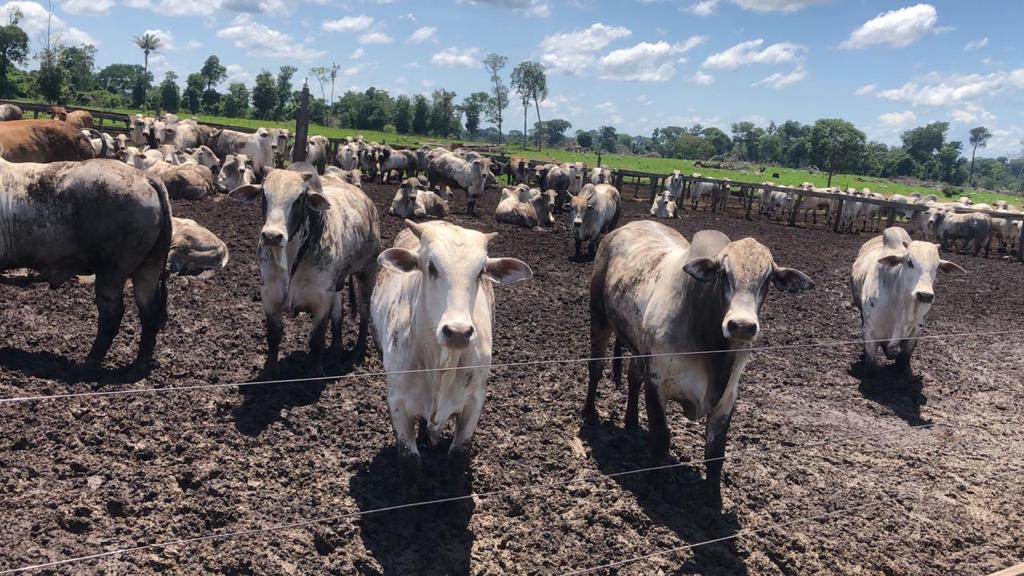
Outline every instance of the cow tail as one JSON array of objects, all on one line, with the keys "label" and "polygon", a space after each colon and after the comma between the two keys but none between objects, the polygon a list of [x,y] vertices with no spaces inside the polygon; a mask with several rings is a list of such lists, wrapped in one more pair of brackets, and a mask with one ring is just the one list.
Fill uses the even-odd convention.
[{"label": "cow tail", "polygon": [[157,191],[161,210],[160,233],[156,244],[150,254],[159,257],[162,263],[157,297],[158,321],[158,329],[162,330],[165,326],[168,318],[168,290],[167,286],[168,274],[168,268],[166,262],[170,249],[173,227],[171,209],[167,189],[161,181],[151,176],[147,176],[150,185]]},{"label": "cow tail", "polygon": [[619,341],[618,337],[616,337],[613,349],[612,368],[613,381],[618,389],[621,389],[622,381],[622,366],[623,362],[622,353],[622,347]]}]

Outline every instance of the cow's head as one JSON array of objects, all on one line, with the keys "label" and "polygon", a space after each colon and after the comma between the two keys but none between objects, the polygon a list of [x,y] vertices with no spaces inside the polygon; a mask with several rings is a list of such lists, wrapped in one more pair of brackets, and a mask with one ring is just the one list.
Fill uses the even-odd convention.
[{"label": "cow's head", "polygon": [[594,217],[594,213],[596,210],[596,187],[592,184],[586,184],[579,193],[574,195],[570,194],[569,201],[563,205],[563,209],[569,211],[570,216],[570,220],[576,233],[579,233],[587,220]]},{"label": "cow's head", "polygon": [[220,163],[219,159],[213,151],[207,146],[203,145],[196,149],[191,154],[192,158],[199,164],[207,167],[212,170],[218,167]]},{"label": "cow's head", "polygon": [[289,241],[299,235],[306,223],[310,212],[321,212],[330,208],[330,201],[323,193],[318,179],[312,173],[287,170],[271,170],[265,179],[262,186],[247,184],[240,186],[229,192],[230,198],[250,202],[261,201],[264,220],[260,238],[260,245],[269,249],[280,266],[284,267],[287,261],[285,251]]},{"label": "cow's head", "polygon": [[403,197],[413,204],[417,201],[417,197],[419,186],[419,180],[416,178],[408,178],[400,185],[399,190]]},{"label": "cow's head", "polygon": [[396,248],[385,250],[378,258],[379,264],[387,270],[404,274],[421,274],[420,303],[439,345],[452,350],[466,349],[478,337],[473,315],[481,282],[508,284],[532,278],[532,270],[520,260],[511,258],[490,258],[487,253],[487,245],[497,234],[486,234],[442,222],[415,223],[407,220],[406,225],[420,240],[418,251]]},{"label": "cow's head", "polygon": [[754,341],[759,333],[759,313],[767,294],[770,282],[780,290],[794,292],[812,289],[815,285],[808,276],[799,270],[777,266],[769,249],[750,237],[727,244],[716,256],[693,259],[684,266],[684,271],[699,282],[716,282],[720,289],[724,313],[721,328],[724,337],[735,342],[746,343]]},{"label": "cow's head", "polygon": [[[897,273],[896,289],[900,302],[909,303],[918,313],[926,313],[935,299],[934,284],[938,272],[966,275],[966,271],[954,263],[940,259],[938,245],[929,242],[913,241],[906,243],[903,250],[888,250],[878,259],[878,266],[883,269],[888,269]],[[887,236],[890,230],[886,230]]]}]

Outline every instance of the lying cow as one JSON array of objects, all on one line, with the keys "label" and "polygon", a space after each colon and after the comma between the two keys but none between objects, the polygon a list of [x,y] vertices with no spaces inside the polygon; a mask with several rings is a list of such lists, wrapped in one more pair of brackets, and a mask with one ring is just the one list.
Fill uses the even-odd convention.
[{"label": "lying cow", "polygon": [[0,156],[10,162],[32,162],[41,163],[84,160],[95,158],[95,153],[90,138],[68,123],[57,120],[15,120],[5,122],[0,132]]},{"label": "lying cow", "polygon": [[218,176],[218,183],[220,188],[225,191],[230,191],[242,186],[255,183],[256,179],[255,174],[249,161],[247,156],[242,154],[225,156],[224,162],[219,171]]},{"label": "lying cow", "polygon": [[564,205],[563,209],[570,211],[571,221],[573,225],[573,236],[575,244],[575,257],[581,257],[581,247],[584,242],[589,242],[588,251],[591,256],[595,254],[602,235],[612,230],[617,226],[620,209],[620,195],[617,189],[611,185],[603,184],[596,185],[586,184],[579,194],[570,197],[570,201]]},{"label": "lying cow", "polygon": [[657,218],[667,219],[668,218],[676,218],[678,213],[678,207],[671,190],[667,189],[655,198],[650,211],[650,215]]},{"label": "lying cow", "polygon": [[416,487],[420,471],[420,456],[417,446],[417,423],[421,423],[432,445],[438,443],[450,417],[456,417],[455,431],[448,455],[449,482],[459,491],[469,462],[472,437],[481,414],[491,360],[495,284],[508,284],[532,278],[532,270],[518,259],[488,257],[487,245],[497,234],[485,234],[440,221],[417,224],[407,220],[408,229],[397,235],[394,247],[381,253],[378,261],[382,267],[372,294],[372,318],[387,377],[387,395],[389,411],[396,437],[402,484],[407,492]]},{"label": "lying cow", "polygon": [[908,233],[900,227],[889,227],[880,235],[869,240],[862,246],[852,267],[851,282],[854,303],[861,315],[864,344],[863,360],[867,371],[874,372],[878,367],[878,347],[882,348],[887,358],[895,359],[898,367],[909,371],[911,355],[916,345],[918,332],[923,326],[935,298],[934,285],[937,272],[967,274],[962,268],[953,263],[941,259],[936,245],[930,242],[912,241]]},{"label": "lying cow", "polygon": [[128,158],[127,163],[156,177],[163,183],[171,199],[198,200],[213,194],[216,190],[216,182],[212,172],[208,167],[195,164],[174,165],[162,159],[148,158],[146,156],[130,153]]},{"label": "lying cow", "polygon": [[514,188],[504,188],[498,205],[495,214],[496,221],[528,228],[533,228],[540,225],[547,226],[553,226],[555,221],[552,209],[556,200],[556,193],[553,189],[543,193],[538,189],[531,189],[525,185],[519,185]]},{"label": "lying cow", "polygon": [[356,186],[362,188],[361,171],[357,168],[350,170],[345,170],[332,165],[325,168],[325,175],[335,176],[345,182]]},{"label": "lying cow", "polygon": [[196,275],[208,270],[218,270],[224,268],[229,260],[229,253],[226,245],[213,233],[192,219],[172,217],[173,231],[168,259],[168,264],[171,272],[180,275]]},{"label": "lying cow", "polygon": [[[813,282],[802,272],[778,266],[767,248],[751,238],[733,241],[718,231],[697,232],[692,245],[677,231],[652,221],[636,221],[609,234],[598,251],[590,288],[591,342],[588,393],[583,412],[588,421],[596,419],[597,385],[602,376],[607,347],[612,334],[620,346],[643,358],[632,358],[628,372],[628,399],[625,419],[627,428],[637,429],[640,386],[644,382],[651,454],[657,459],[667,456],[670,440],[665,408],[670,399],[680,402],[688,419],[695,420],[707,415],[705,450],[708,496],[715,505],[721,502],[720,478],[728,428],[739,389],[738,385],[752,346],[760,331],[759,314],[771,283],[781,290],[792,292],[814,288]],[[716,354],[693,354],[712,351]]]},{"label": "lying cow", "polygon": [[327,179],[322,183],[309,163],[294,163],[287,170],[271,169],[261,187],[250,184],[232,190],[228,196],[245,201],[263,203],[264,221],[257,250],[261,281],[261,295],[266,317],[268,349],[264,370],[266,376],[277,374],[279,348],[284,333],[283,316],[307,312],[313,316],[313,328],[309,341],[312,373],[323,376],[322,358],[326,330],[331,323],[332,347],[340,350],[342,334],[342,306],[341,291],[347,278],[354,275],[360,287],[360,343],[365,341],[368,317],[369,295],[376,269],[376,258],[380,251],[379,218],[373,202],[357,187]]},{"label": "lying cow", "polygon": [[21,120],[23,117],[22,109],[16,105],[12,104],[0,104],[0,121],[4,121]]},{"label": "lying cow", "polygon": [[462,159],[450,153],[444,152],[432,156],[428,163],[426,173],[432,188],[441,189],[446,186],[463,190],[467,193],[467,215],[474,215],[476,202],[483,192],[485,183],[484,174],[486,162],[482,159],[477,159],[471,162]]},{"label": "lying cow", "polygon": [[407,178],[397,190],[391,206],[389,210],[389,214],[405,219],[414,218],[437,218],[442,219],[448,216],[449,210],[447,201],[432,191],[421,187],[420,181],[416,178]]},{"label": "lying cow", "polygon": [[131,278],[141,324],[141,340],[134,368],[146,368],[152,359],[158,331],[167,317],[167,297],[165,267],[172,234],[171,211],[167,191],[160,181],[118,161],[101,159],[82,162],[28,163],[16,164],[0,159],[0,226],[4,239],[0,244],[0,270],[27,268],[35,270],[55,289],[76,275],[95,275],[96,301],[99,313],[97,336],[87,357],[86,367],[99,368],[120,328],[124,308],[123,295],[127,280]]}]

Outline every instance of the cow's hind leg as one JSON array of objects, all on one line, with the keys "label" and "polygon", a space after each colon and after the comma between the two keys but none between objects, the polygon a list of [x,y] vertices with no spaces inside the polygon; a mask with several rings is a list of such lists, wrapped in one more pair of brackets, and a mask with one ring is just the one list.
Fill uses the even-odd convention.
[{"label": "cow's hind leg", "polygon": [[153,262],[144,262],[133,274],[133,291],[140,318],[141,330],[141,339],[138,352],[133,368],[138,369],[146,369],[152,361],[157,339],[157,334],[166,316],[167,310],[167,298],[166,275],[163,261],[155,258]]},{"label": "cow's hind leg", "polygon": [[97,335],[86,361],[86,368],[95,369],[100,367],[120,327],[124,311],[123,294],[126,278],[120,274],[112,273],[105,273],[96,275],[95,292],[95,299],[98,310],[98,322]]},{"label": "cow's hind leg", "polygon": [[590,360],[588,364],[588,388],[587,395],[583,410],[583,416],[585,421],[593,422],[597,420],[598,416],[596,408],[597,388],[603,374],[605,362],[604,357],[607,352],[607,347],[613,332],[602,312],[598,315],[592,307],[591,316],[591,337]]},{"label": "cow's hind leg", "polygon": [[[341,354],[343,351],[343,330],[344,322],[343,299],[343,290],[339,290],[333,294],[331,299],[330,320],[330,333],[331,337],[330,344],[328,351],[333,354]],[[353,291],[351,283],[348,290]]]},{"label": "cow's hind leg", "polygon": [[627,406],[625,416],[625,429],[634,431],[639,429],[639,398],[640,388],[643,381],[646,368],[645,361],[637,358],[631,358],[627,374],[628,387],[627,394]]},{"label": "cow's hind leg", "polygon": [[371,294],[372,288],[375,282],[376,266],[375,260],[369,270],[355,275],[358,286],[358,300],[359,324],[358,341],[357,345],[359,348],[366,346],[369,330],[370,306]]}]

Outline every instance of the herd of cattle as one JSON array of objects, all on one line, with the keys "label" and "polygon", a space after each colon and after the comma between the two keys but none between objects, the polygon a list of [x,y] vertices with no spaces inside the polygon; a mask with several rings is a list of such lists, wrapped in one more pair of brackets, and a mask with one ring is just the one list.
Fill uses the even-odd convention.
[{"label": "herd of cattle", "polygon": [[[343,292],[347,280],[360,316],[360,343],[367,339],[371,324],[388,375],[387,400],[397,442],[404,487],[415,488],[421,464],[416,441],[418,424],[434,444],[454,415],[455,435],[449,451],[450,481],[460,490],[485,396],[492,354],[494,287],[530,279],[532,270],[520,259],[490,256],[487,246],[494,236],[447,223],[452,188],[465,191],[469,213],[496,172],[510,175],[510,186],[503,189],[494,219],[528,228],[551,225],[564,211],[578,257],[585,241],[596,262],[590,282],[591,352],[585,418],[595,418],[597,389],[611,337],[615,336],[614,380],[622,376],[620,349],[635,355],[628,365],[627,427],[637,428],[641,383],[645,391],[652,454],[664,456],[670,444],[664,404],[679,401],[689,419],[707,416],[707,485],[712,501],[720,502],[720,477],[726,434],[738,393],[738,382],[761,329],[759,315],[771,286],[790,293],[814,288],[807,274],[777,264],[769,248],[750,238],[735,241],[716,231],[697,232],[690,241],[671,227],[649,220],[618,224],[621,198],[607,170],[574,163],[533,167],[516,158],[500,169],[476,153],[434,149],[397,150],[352,138],[329,160],[329,147],[310,138],[307,160],[284,167],[290,134],[262,128],[251,134],[215,129],[187,120],[135,117],[130,133],[110,138],[69,114],[66,119],[5,121],[0,128],[0,271],[28,267],[55,288],[76,275],[94,274],[100,325],[87,362],[95,368],[102,362],[122,322],[124,285],[131,278],[143,328],[135,368],[145,369],[151,361],[158,331],[167,318],[167,272],[192,273],[228,264],[227,246],[195,221],[172,219],[170,198],[196,199],[225,187],[231,199],[260,204],[263,217],[257,252],[267,336],[266,375],[276,373],[285,317],[307,312],[314,318],[309,343],[312,373],[320,377],[328,327],[333,351],[341,349]],[[861,312],[865,363],[870,369],[878,366],[878,350],[908,370],[917,335],[933,302],[937,273],[965,273],[959,266],[941,259],[936,244],[912,239],[904,228],[892,227],[865,243],[850,270],[855,304]],[[677,171],[650,209],[653,217],[674,218],[682,205],[726,201],[721,185],[696,181],[686,185]],[[408,220],[390,249],[381,245],[379,211],[359,185],[363,175],[381,182],[399,182],[389,213]],[[955,238],[948,224],[961,215],[945,211],[934,198],[912,198],[907,203],[929,202],[944,219],[926,230],[944,241]],[[766,214],[793,206],[771,191],[761,201]],[[824,205],[828,219],[840,216]]]}]

